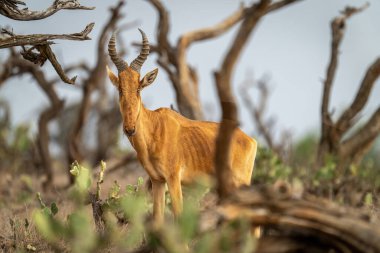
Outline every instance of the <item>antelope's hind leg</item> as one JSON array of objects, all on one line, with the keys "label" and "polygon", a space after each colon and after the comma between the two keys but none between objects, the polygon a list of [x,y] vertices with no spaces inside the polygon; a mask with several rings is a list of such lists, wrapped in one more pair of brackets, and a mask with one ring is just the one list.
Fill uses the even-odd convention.
[{"label": "antelope's hind leg", "polygon": [[165,182],[158,181],[151,179],[152,185],[153,206],[153,218],[155,226],[159,226],[163,224],[164,219],[165,199]]},{"label": "antelope's hind leg", "polygon": [[180,178],[178,174],[174,174],[176,175],[173,175],[169,178],[167,180],[168,187],[171,199],[172,207],[175,218],[179,218],[178,217],[182,211],[183,207],[183,202],[182,191],[181,182]]}]

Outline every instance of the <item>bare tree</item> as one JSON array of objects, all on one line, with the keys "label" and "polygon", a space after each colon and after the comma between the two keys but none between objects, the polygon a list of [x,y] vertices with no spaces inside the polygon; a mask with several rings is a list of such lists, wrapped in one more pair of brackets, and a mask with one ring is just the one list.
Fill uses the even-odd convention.
[{"label": "bare tree", "polygon": [[220,197],[225,198],[230,192],[230,171],[231,171],[229,158],[230,148],[233,134],[238,125],[237,110],[237,106],[231,88],[231,81],[234,68],[239,57],[248,39],[262,17],[268,13],[298,1],[296,0],[285,0],[273,3],[269,0],[261,0],[260,2],[249,7],[245,13],[244,17],[237,34],[233,41],[231,46],[228,51],[219,70],[214,73],[221,109],[222,107],[222,119],[216,142],[216,147],[215,164],[218,180],[218,193]]},{"label": "bare tree", "polygon": [[339,49],[344,33],[346,26],[346,20],[353,15],[365,9],[369,5],[366,5],[360,8],[346,7],[342,14],[331,21],[332,39],[330,61],[328,66],[324,83],[321,111],[321,135],[317,159],[317,165],[323,165],[326,155],[332,155],[337,158],[338,168],[342,169],[349,163],[357,163],[361,161],[364,155],[373,144],[380,131],[380,107],[375,111],[367,122],[358,130],[353,134],[349,136],[347,134],[353,127],[357,121],[360,114],[367,102],[372,89],[376,81],[380,75],[380,58],[376,59],[367,70],[353,101],[343,112],[338,119],[334,122],[329,111],[330,95],[338,64],[338,59]]},{"label": "bare tree", "polygon": [[334,203],[300,192],[284,184],[272,185],[239,190],[231,195],[218,209],[222,219],[218,220],[219,225],[224,220],[232,221],[244,217],[248,223],[270,229],[270,233],[264,234],[258,239],[256,252],[267,253],[313,252],[317,253],[328,252],[363,253],[380,251],[380,236],[379,221],[366,211],[339,206]]},{"label": "bare tree", "polygon": [[180,36],[176,45],[172,45],[168,39],[170,25],[169,14],[163,5],[160,0],[148,0],[155,7],[159,14],[159,21],[157,27],[157,45],[151,46],[151,50],[159,55],[157,63],[166,71],[176,93],[176,98],[179,111],[188,118],[200,120],[204,118],[199,95],[199,84],[198,75],[196,69],[187,62],[187,50],[193,43],[218,37],[229,30],[234,25],[241,20],[246,10],[242,6],[230,16],[214,26],[184,33]]},{"label": "bare tree", "polygon": [[[240,95],[242,99],[245,106],[249,112],[252,118],[254,124],[259,136],[262,136],[265,142],[270,149],[283,161],[287,161],[289,157],[290,150],[291,144],[291,134],[289,130],[281,130],[280,137],[277,141],[274,135],[275,118],[271,116],[267,117],[267,111],[269,100],[270,93],[269,80],[267,77],[260,78],[258,81],[254,80],[253,77],[247,77],[243,82],[240,88]],[[254,87],[258,92],[258,103],[253,102],[251,97],[249,94],[249,90]]]},{"label": "bare tree", "polygon": [[50,106],[41,113],[38,120],[38,135],[36,139],[37,142],[38,156],[40,160],[40,164],[44,171],[47,177],[44,185],[45,189],[52,186],[53,178],[53,161],[51,157],[49,148],[50,136],[48,128],[48,124],[55,118],[56,118],[63,107],[64,101],[59,98],[54,87],[57,80],[53,80],[49,81],[42,70],[36,65],[22,58],[13,50],[11,50],[10,56],[4,64],[4,71],[0,75],[0,84],[6,81],[7,79],[25,74],[31,75],[50,101]]},{"label": "bare tree", "polygon": [[[0,73],[0,85],[10,78],[18,76],[27,73],[31,75],[49,98],[51,106],[42,112],[39,118],[38,127],[37,145],[39,153],[40,162],[46,173],[47,177],[45,186],[48,187],[52,185],[53,181],[53,164],[49,149],[50,135],[48,125],[63,109],[63,100],[60,99],[55,91],[54,84],[61,80],[57,78],[48,81],[43,71],[36,65],[31,62],[24,59],[12,48],[10,55],[6,62],[4,62],[2,71]],[[102,95],[106,95],[105,90],[105,79],[106,77],[105,68],[108,57],[105,51],[105,45],[107,41],[107,36],[114,28],[116,23],[121,17],[120,9],[125,1],[119,1],[117,5],[111,9],[112,14],[109,20],[106,24],[102,32],[98,42],[98,50],[97,54],[98,58],[95,67],[91,68],[86,64],[82,62],[71,66],[65,69],[62,73],[68,72],[79,69],[88,73],[88,78],[82,82],[83,95],[72,131],[68,139],[68,151],[69,161],[73,162],[74,160],[83,161],[81,146],[83,128],[88,117],[88,114],[92,106],[91,97],[94,90],[102,91]],[[108,117],[106,111],[99,117]],[[107,100],[104,96],[99,98],[99,101]],[[80,36],[78,33],[72,36]],[[111,110],[110,114],[115,115]],[[116,119],[116,126],[118,121]]]},{"label": "bare tree", "polygon": [[61,10],[92,10],[96,8],[92,7],[87,7],[80,4],[78,0],[55,0],[53,4],[44,11],[32,11],[27,8],[19,9],[19,5],[26,5],[24,1],[18,0],[4,0],[0,2],[0,14],[5,16],[11,19],[22,21],[26,21],[44,19],[52,15]]},{"label": "bare tree", "polygon": [[108,61],[108,56],[105,49],[107,41],[108,34],[114,30],[117,22],[122,16],[120,12],[121,8],[124,4],[124,1],[119,1],[115,7],[111,8],[112,15],[104,27],[99,38],[97,52],[97,60],[95,66],[91,69],[89,69],[88,78],[83,81],[82,86],[82,90],[83,96],[79,107],[79,111],[69,138],[68,149],[68,159],[69,163],[76,161],[81,162],[84,158],[83,153],[81,150],[83,146],[81,145],[83,129],[87,120],[92,105],[91,98],[92,93],[97,90],[101,91],[105,89],[104,87],[106,80],[106,65]]},{"label": "bare tree", "polygon": [[[73,40],[89,40],[88,34],[93,30],[94,23],[92,23],[87,25],[85,29],[80,33],[68,34],[43,34],[21,35],[16,35],[11,31],[6,29],[2,29],[3,37],[0,37],[0,49],[5,48],[20,46],[23,48],[22,56],[26,59],[36,64],[43,65],[48,59],[64,83],[75,84],[76,77],[68,78],[63,70],[50,46],[50,45],[55,43],[52,41],[56,39]],[[0,14],[12,19],[22,21],[26,21],[42,19],[46,18],[63,9],[70,10],[78,9],[81,10],[92,10],[95,8],[83,6],[76,0],[56,0],[50,7],[43,11],[31,11],[26,8],[22,9],[19,9],[19,5],[25,5],[24,1],[14,0],[4,0],[0,2]]]}]

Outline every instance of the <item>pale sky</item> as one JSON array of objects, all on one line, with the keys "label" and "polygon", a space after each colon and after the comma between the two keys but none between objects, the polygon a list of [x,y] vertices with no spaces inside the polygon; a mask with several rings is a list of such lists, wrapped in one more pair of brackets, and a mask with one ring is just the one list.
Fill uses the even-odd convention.
[{"label": "pale sky", "polygon": [[[261,22],[253,34],[238,63],[233,80],[235,92],[248,73],[252,70],[256,78],[267,74],[271,76],[272,95],[269,102],[269,113],[277,118],[277,129],[291,129],[295,136],[299,136],[311,130],[319,129],[322,83],[329,58],[331,37],[330,22],[348,4],[360,6],[369,1],[370,6],[367,10],[350,18],[342,45],[338,71],[332,93],[330,110],[335,109],[335,118],[339,115],[340,110],[351,102],[368,66],[380,55],[380,1],[346,0],[305,0],[299,3],[267,15]],[[89,22],[96,22],[92,35],[93,41],[57,41],[53,48],[60,62],[64,65],[85,60],[93,65],[97,38],[104,23],[109,16],[108,6],[118,1],[81,0],[82,5],[97,6],[95,11],[61,11],[49,18],[40,21],[26,22],[16,21],[0,16],[0,26],[10,25],[16,34],[39,33],[67,33],[80,32]],[[228,16],[238,8],[240,1],[226,0],[161,0],[170,12],[171,27],[170,40],[174,43],[181,34],[199,28],[214,25]],[[194,44],[188,51],[188,61],[199,70],[200,84],[200,94],[203,105],[214,107],[213,113],[207,119],[219,120],[219,108],[216,98],[215,85],[212,73],[218,68],[236,33],[237,26],[229,32],[219,38]],[[11,102],[13,122],[17,123],[37,120],[39,112],[48,102],[37,85],[32,82],[30,77],[9,81],[0,88],[0,97]],[[149,39],[154,44],[157,17],[155,9],[145,0],[129,0],[123,10],[125,16],[121,23],[126,23],[137,20]],[[143,99],[148,108],[168,107],[175,102],[171,84],[161,68],[158,77],[153,85],[144,91]],[[129,50],[127,59],[128,63],[137,56],[137,50],[131,47],[130,43],[141,40],[137,27],[122,34]],[[70,102],[80,99],[79,89],[60,82],[57,86],[60,96]],[[380,84],[378,80],[362,118],[368,117],[380,104]],[[252,119],[245,109],[240,105],[240,119],[243,130],[250,134],[254,133]],[[39,10],[47,7],[52,1],[25,1],[30,9]],[[142,75],[156,67],[156,58],[153,53],[142,68]],[[49,62],[42,67],[52,76],[56,75],[52,70]],[[257,102],[257,92],[254,88],[251,92],[252,100]],[[0,50],[0,59],[4,59],[7,50]],[[110,92],[115,92],[109,83]],[[237,91],[239,104],[242,105]],[[253,2],[245,0],[246,4]]]}]

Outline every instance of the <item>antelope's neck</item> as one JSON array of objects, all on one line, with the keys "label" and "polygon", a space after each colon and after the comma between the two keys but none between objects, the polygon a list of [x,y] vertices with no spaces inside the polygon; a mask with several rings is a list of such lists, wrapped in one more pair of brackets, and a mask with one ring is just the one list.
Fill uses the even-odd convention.
[{"label": "antelope's neck", "polygon": [[141,104],[141,109],[136,122],[136,134],[133,136],[128,137],[129,140],[136,151],[137,152],[138,152],[142,150],[147,150],[147,147],[152,140],[153,138],[155,126],[157,125],[157,120],[158,120],[155,114],[156,113],[145,108],[143,104]]}]

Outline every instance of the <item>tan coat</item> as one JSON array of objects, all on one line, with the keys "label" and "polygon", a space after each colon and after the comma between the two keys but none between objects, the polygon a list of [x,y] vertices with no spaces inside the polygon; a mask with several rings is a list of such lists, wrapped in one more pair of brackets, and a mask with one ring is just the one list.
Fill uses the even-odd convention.
[{"label": "tan coat", "polygon": [[[157,75],[157,69],[147,74],[141,81],[138,73],[128,67],[117,76],[108,69],[109,77],[119,91],[120,110],[123,118],[123,129],[136,152],[139,160],[151,179],[154,205],[154,218],[158,223],[162,222],[164,210],[165,183],[167,183],[172,201],[173,211],[176,216],[182,211],[182,196],[181,183],[190,183],[202,175],[215,175],[214,159],[215,142],[219,124],[212,122],[189,120],[171,109],[162,108],[152,111],[145,108],[142,103],[140,93],[141,89],[152,83]],[[231,179],[235,187],[250,184],[257,146],[257,142],[238,129],[234,134],[231,152]]]}]

